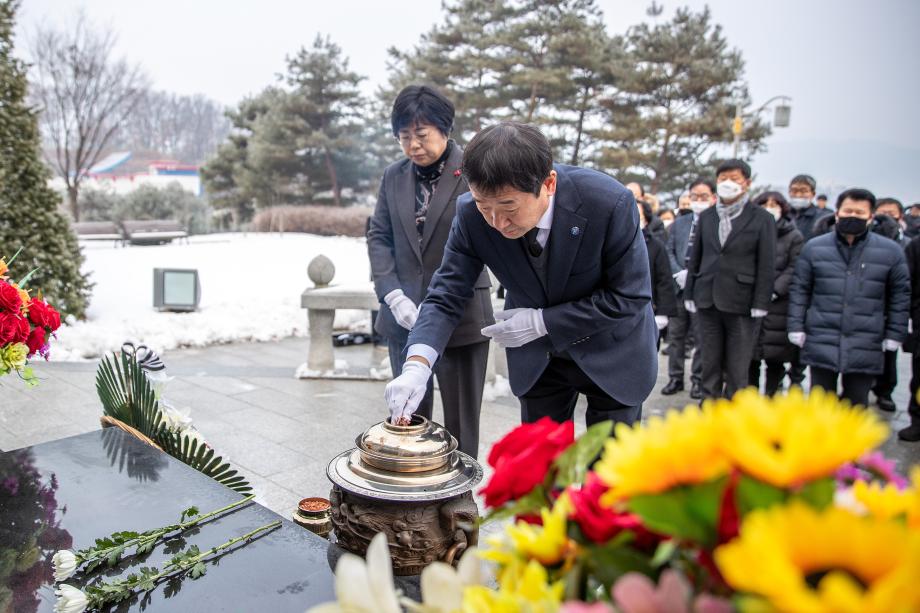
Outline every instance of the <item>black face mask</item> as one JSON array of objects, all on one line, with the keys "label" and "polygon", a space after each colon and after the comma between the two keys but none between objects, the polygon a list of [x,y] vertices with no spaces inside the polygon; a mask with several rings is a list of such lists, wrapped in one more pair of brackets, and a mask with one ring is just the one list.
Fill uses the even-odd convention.
[{"label": "black face mask", "polygon": [[836,229],[838,233],[845,235],[860,235],[868,230],[867,220],[856,217],[839,217],[836,223]]}]

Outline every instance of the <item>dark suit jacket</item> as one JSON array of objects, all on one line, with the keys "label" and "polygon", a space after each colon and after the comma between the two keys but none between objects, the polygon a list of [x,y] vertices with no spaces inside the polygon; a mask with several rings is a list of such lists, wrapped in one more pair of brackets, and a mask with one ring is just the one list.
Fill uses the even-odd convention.
[{"label": "dark suit jacket", "polygon": [[521,347],[507,349],[510,382],[513,393],[519,397],[529,390],[543,373],[553,354],[566,352],[593,381],[616,400],[631,407],[645,401],[657,377],[656,330],[652,311],[649,263],[644,239],[638,225],[638,213],[632,194],[611,177],[595,171],[556,164],[558,179],[548,250],[548,292],[544,292],[519,240],[508,240],[487,224],[468,193],[458,199],[457,212],[440,268],[434,277],[408,344],[425,343],[440,353],[451,330],[459,320],[484,264],[488,266],[506,289],[506,308],[526,307],[542,308],[548,334]]},{"label": "dark suit jacket", "polygon": [[714,308],[727,313],[750,315],[750,309],[768,310],[773,290],[776,231],[774,218],[764,209],[749,202],[738,217],[732,220],[732,230],[723,247],[719,244],[718,233],[719,218],[715,206],[701,213],[698,222],[697,238],[694,242],[684,294],[685,298],[693,300],[698,308]]},{"label": "dark suit jacket", "polygon": [[678,315],[678,311],[676,295],[676,285],[671,274],[665,247],[663,243],[646,229],[643,231],[649,258],[649,262],[652,285],[652,293],[653,311],[655,315],[673,317]]},{"label": "dark suit jacket", "polygon": [[666,243],[667,256],[672,274],[675,274],[685,268],[685,264],[690,233],[693,222],[694,214],[687,214],[677,217],[669,229],[668,239]]},{"label": "dark suit jacket", "polygon": [[[397,324],[390,310],[384,303],[384,297],[394,289],[400,289],[417,305],[421,303],[431,279],[441,262],[445,245],[455,213],[457,197],[468,190],[466,183],[458,173],[462,159],[462,149],[454,144],[429,206],[421,242],[415,225],[415,174],[411,160],[407,159],[392,164],[385,170],[367,237],[367,244],[375,290],[382,306],[376,319],[375,330],[384,337],[404,343],[409,332]],[[459,346],[486,341],[479,331],[493,322],[489,276],[484,270],[475,281],[476,298],[470,302],[448,342],[448,346]]]}]

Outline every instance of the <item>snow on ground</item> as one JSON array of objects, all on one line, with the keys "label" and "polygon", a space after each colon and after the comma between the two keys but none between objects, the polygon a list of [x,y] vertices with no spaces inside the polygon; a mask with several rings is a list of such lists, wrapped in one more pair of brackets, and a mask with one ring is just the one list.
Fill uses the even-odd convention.
[{"label": "snow on ground", "polygon": [[[159,351],[183,347],[247,340],[266,341],[294,335],[305,336],[307,331],[306,311],[300,307],[300,294],[311,285],[306,270],[311,259],[321,254],[330,258],[337,269],[333,284],[361,285],[369,282],[369,265],[364,238],[324,237],[306,234],[248,234],[216,234],[192,237],[189,243],[150,246],[114,247],[108,242],[81,243],[85,260],[83,267],[94,284],[87,320],[63,326],[57,333],[58,339],[52,343],[52,359],[56,361],[89,359],[117,349],[127,340],[143,343]],[[160,313],[153,308],[153,268],[198,268],[201,287],[200,311],[193,313]],[[362,311],[337,311],[335,327],[369,328],[369,313]]]}]

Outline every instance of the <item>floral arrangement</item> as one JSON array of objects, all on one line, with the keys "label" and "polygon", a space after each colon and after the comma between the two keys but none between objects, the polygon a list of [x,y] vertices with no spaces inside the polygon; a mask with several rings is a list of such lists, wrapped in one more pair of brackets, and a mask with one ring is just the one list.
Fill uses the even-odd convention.
[{"label": "floral arrangement", "polygon": [[34,297],[30,296],[30,291],[25,286],[35,270],[29,273],[18,282],[14,282],[8,277],[9,266],[19,254],[18,251],[10,260],[9,265],[4,259],[0,259],[0,376],[16,372],[28,386],[36,385],[38,380],[28,362],[37,354],[47,360],[49,353],[49,341],[61,324],[60,314],[43,299],[40,292]]},{"label": "floral arrangement", "polygon": [[[493,447],[487,460],[495,471],[482,492],[492,519],[514,517],[478,556],[494,565],[495,581],[436,581],[439,571],[422,578],[423,603],[400,602],[405,609],[434,612],[635,613],[750,611],[920,611],[920,467],[913,468],[909,483],[874,449],[888,437],[888,429],[873,413],[846,404],[821,390],[768,398],[746,389],[733,398],[675,410],[636,426],[617,425],[612,439],[610,423],[597,424],[576,440],[572,423],[557,424],[547,419],[517,427]],[[382,610],[350,606],[349,611]],[[448,602],[437,593],[454,594]]]}]

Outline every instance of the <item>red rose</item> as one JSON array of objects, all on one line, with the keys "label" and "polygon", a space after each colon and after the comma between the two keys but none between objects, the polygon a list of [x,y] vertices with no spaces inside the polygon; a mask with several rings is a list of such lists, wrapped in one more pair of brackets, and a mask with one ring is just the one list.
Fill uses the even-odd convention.
[{"label": "red rose", "polygon": [[494,445],[488,457],[488,462],[495,470],[489,482],[480,492],[485,498],[486,507],[498,507],[511,500],[515,500],[527,494],[537,485],[543,481],[549,468],[556,457],[574,442],[574,424],[571,419],[559,425],[547,416],[534,423],[523,424],[512,431]]},{"label": "red rose", "polygon": [[658,539],[644,528],[639,517],[631,513],[614,511],[601,505],[600,498],[609,489],[593,471],[588,473],[584,485],[580,488],[569,487],[568,494],[574,508],[572,519],[577,522],[585,536],[593,542],[602,544],[607,542],[624,530],[631,530],[636,536],[635,544],[643,548],[657,543]]},{"label": "red rose", "polygon": [[53,331],[60,327],[61,322],[59,313],[50,305],[46,302],[33,298],[29,301],[28,310],[28,316],[32,323],[37,326],[48,328]]},{"label": "red rose", "polygon": [[30,331],[30,327],[27,320],[19,314],[14,312],[5,311],[0,313],[0,346],[9,343],[25,342],[29,335]]},{"label": "red rose", "polygon": [[30,333],[26,341],[25,341],[28,347],[29,355],[30,356],[38,352],[45,343],[46,333],[44,328],[40,326],[36,326]]},{"label": "red rose", "polygon": [[7,310],[14,313],[18,313],[20,311],[22,304],[22,299],[18,290],[6,281],[0,279],[0,309]]}]

